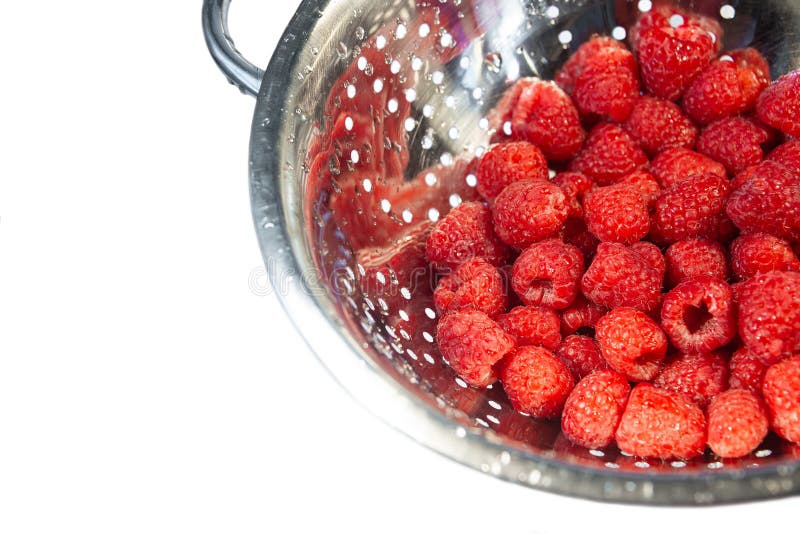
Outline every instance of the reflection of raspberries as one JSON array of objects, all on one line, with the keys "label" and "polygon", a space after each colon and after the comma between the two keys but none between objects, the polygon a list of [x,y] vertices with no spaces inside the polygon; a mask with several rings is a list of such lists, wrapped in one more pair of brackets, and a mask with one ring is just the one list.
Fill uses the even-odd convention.
[{"label": "reflection of raspberries", "polygon": [[587,175],[600,185],[608,185],[618,182],[627,175],[647,165],[647,157],[634,140],[621,127],[610,124],[600,124],[592,130],[583,148],[568,166],[571,171],[580,172]]},{"label": "reflection of raspberries", "polygon": [[502,265],[508,257],[509,252],[508,247],[499,240],[495,233],[491,223],[491,212],[481,203],[464,203],[450,211],[444,219],[440,220],[427,238],[426,249],[426,255],[429,262],[437,269],[454,269],[466,260],[473,257],[479,257],[496,266]]},{"label": "reflection of raspberries", "polygon": [[761,396],[763,378],[769,365],[763,361],[760,357],[744,348],[741,348],[734,353],[729,362],[729,385],[730,389],[744,389]]},{"label": "reflection of raspberries", "polygon": [[716,352],[682,354],[668,362],[660,371],[653,384],[659,388],[684,394],[699,406],[704,409],[714,397],[728,388],[728,373],[727,362],[720,353]]},{"label": "reflection of raspberries", "polygon": [[548,181],[538,180],[521,180],[508,185],[496,198],[492,210],[492,217],[496,233],[502,241],[518,249],[522,249],[537,241],[556,235],[566,219],[568,214],[567,200],[561,189],[556,185]]},{"label": "reflection of raspberries", "polygon": [[739,333],[744,343],[749,349],[762,357],[769,358],[785,353],[800,351],[800,283],[800,273],[772,271],[755,277],[744,283],[745,287],[739,293]]},{"label": "reflection of raspberries", "polygon": [[434,302],[440,314],[465,308],[475,308],[491,317],[506,311],[507,297],[504,286],[503,280],[498,269],[480,258],[471,258],[458,267],[452,275],[441,279],[434,293]]},{"label": "reflection of raspberries", "polygon": [[505,359],[501,365],[500,378],[508,397],[515,409],[539,418],[549,418],[559,416],[566,400],[574,385],[574,380],[564,363],[545,348],[527,346],[519,348]]},{"label": "reflection of raspberries", "polygon": [[798,415],[800,411],[800,356],[794,356],[770,367],[766,372],[763,383],[763,395],[769,410],[773,430],[782,437],[793,442],[800,443],[800,419]]},{"label": "reflection of raspberries", "polygon": [[731,243],[730,251],[732,266],[735,275],[741,280],[771,271],[800,271],[800,262],[787,241],[768,234],[752,234],[738,237]]},{"label": "reflection of raspberries", "polygon": [[608,310],[589,301],[579,294],[570,306],[562,311],[561,316],[561,326],[562,332],[566,335],[577,333],[585,333],[588,329],[592,332],[598,321]]},{"label": "reflection of raspberries", "polygon": [[559,344],[561,339],[559,314],[548,308],[532,306],[519,306],[504,314],[497,317],[497,323],[509,334],[515,337],[518,346],[542,346],[553,351]]},{"label": "reflection of raspberries", "polygon": [[578,293],[578,283],[584,267],[582,255],[576,247],[566,244],[556,239],[552,239],[533,244],[523,252],[515,262],[512,273],[512,287],[521,300],[529,305],[550,307],[554,309],[563,309],[570,305]]},{"label": "reflection of raspberries", "polygon": [[651,163],[651,172],[663,188],[667,188],[679,182],[687,179],[697,174],[714,174],[723,178],[727,176],[725,166],[708,157],[688,149],[680,148],[672,148],[661,152]]},{"label": "reflection of raspberries", "polygon": [[552,181],[559,186],[565,195],[568,208],[568,217],[573,218],[583,218],[583,203],[585,195],[593,189],[594,185],[591,179],[581,173],[571,172],[563,172],[557,174]]},{"label": "reflection of raspberries", "polygon": [[703,237],[722,240],[728,238],[733,232],[732,224],[725,214],[726,201],[730,195],[730,186],[728,180],[712,174],[701,174],[675,184],[662,192],[657,201],[651,227],[651,237],[658,242],[667,244],[693,237]]},{"label": "reflection of raspberries", "polygon": [[526,179],[538,179],[545,180],[549,179],[547,162],[540,149],[529,143],[523,141],[502,143],[492,146],[481,158],[477,168],[477,191],[488,200],[494,199],[506,186],[516,181]]},{"label": "reflection of raspberries", "polygon": [[586,67],[593,59],[597,54],[609,48],[624,50],[624,45],[618,41],[610,37],[604,36],[594,36],[581,45],[567,60],[561,68],[556,74],[555,81],[565,92],[571,95],[573,93],[577,79]]},{"label": "reflection of raspberries", "polygon": [[681,282],[665,296],[661,310],[661,324],[674,346],[684,352],[708,352],[726,345],[734,336],[736,332],[735,313],[731,288],[723,281],[708,275],[699,275]]},{"label": "reflection of raspberries", "polygon": [[711,402],[708,408],[708,445],[714,453],[723,458],[737,458],[748,454],[757,448],[766,436],[769,428],[769,423],[766,411],[760,399],[750,392],[743,390],[731,390],[720,394]]},{"label": "reflection of raspberries", "polygon": [[800,71],[793,71],[775,81],[760,94],[757,104],[757,112],[759,117],[763,122],[780,130],[786,134],[796,137],[800,137]]},{"label": "reflection of raspberries", "polygon": [[589,230],[602,241],[611,241],[630,244],[643,238],[649,232],[649,217],[646,203],[637,189],[628,185],[621,184],[596,189],[587,195],[584,203],[585,217]]},{"label": "reflection of raspberries", "polygon": [[725,165],[728,171],[734,174],[739,172],[750,166],[757,164],[763,159],[764,153],[762,146],[771,140],[771,133],[762,125],[757,124],[752,120],[738,116],[723,118],[711,123],[703,130],[698,139],[697,146],[698,151]]},{"label": "reflection of raspberries", "polygon": [[601,353],[598,345],[596,341],[590,337],[579,335],[570,335],[563,340],[558,346],[555,353],[565,364],[572,374],[575,379],[579,380],[595,371],[608,369],[608,365]]},{"label": "reflection of raspberries", "polygon": [[594,114],[606,117],[618,123],[624,122],[630,115],[639,94],[639,81],[638,66],[632,53],[624,48],[606,47],[586,59],[582,70],[575,81],[573,96],[580,112],[584,114]]},{"label": "reflection of raspberries", "polygon": [[694,146],[698,133],[697,129],[689,118],[685,116],[679,107],[671,101],[648,96],[640,96],[637,101],[624,127],[648,154],[653,155],[670,148],[679,147],[690,149]]},{"label": "reflection of raspberries", "polygon": [[616,308],[601,318],[596,327],[596,336],[602,355],[611,367],[634,381],[652,380],[656,376],[667,349],[667,339],[660,327],[649,317],[640,311],[629,308]]},{"label": "reflection of raspberries", "polygon": [[613,440],[630,392],[630,386],[624,376],[612,371],[599,371],[583,379],[576,385],[565,404],[561,426],[564,433],[573,443],[589,448],[600,448],[608,446]]},{"label": "reflection of raspberries", "polygon": [[663,274],[652,268],[646,260],[629,248],[615,243],[601,243],[593,260],[582,279],[582,289],[585,296],[598,305],[613,308],[625,306],[647,311],[655,310],[660,300]]},{"label": "reflection of raspberries", "polygon": [[727,277],[727,267],[726,254],[724,249],[718,242],[702,238],[693,238],[676,242],[667,249],[665,256],[667,268],[667,277],[670,285],[676,285],[686,279],[699,275],[708,275],[724,281]]}]

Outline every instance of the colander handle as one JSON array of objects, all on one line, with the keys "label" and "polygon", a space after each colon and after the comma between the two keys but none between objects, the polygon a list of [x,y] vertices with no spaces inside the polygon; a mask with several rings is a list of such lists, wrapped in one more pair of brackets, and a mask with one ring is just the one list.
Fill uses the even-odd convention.
[{"label": "colander handle", "polygon": [[228,32],[227,17],[231,0],[204,0],[202,14],[202,23],[205,40],[210,53],[216,64],[230,82],[235,85],[244,93],[254,96],[258,95],[264,72],[246,59],[236,49]]}]

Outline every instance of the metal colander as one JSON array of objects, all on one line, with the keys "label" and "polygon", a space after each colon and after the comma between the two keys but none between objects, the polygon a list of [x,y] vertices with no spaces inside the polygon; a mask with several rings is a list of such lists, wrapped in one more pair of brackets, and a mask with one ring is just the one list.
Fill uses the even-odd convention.
[{"label": "metal colander", "polygon": [[[250,183],[256,228],[269,275],[289,315],[316,354],[337,380],[367,408],[412,438],[452,459],[503,479],[537,488],[594,499],[661,504],[717,503],[794,494],[800,486],[799,450],[770,437],[754,454],[736,461],[709,456],[688,462],[644,460],[626,455],[615,448],[588,450],[569,444],[554,422],[537,421],[512,409],[499,384],[484,391],[468,387],[445,363],[434,342],[436,314],[430,297],[437,277],[424,265],[424,234],[430,225],[460,203],[477,198],[471,163],[488,145],[495,129],[504,128],[488,114],[505,89],[522,75],[551,78],[561,63],[594,32],[622,39],[640,11],[652,9],[652,1],[602,0],[305,0],[285,32],[265,74],[238,55],[228,35],[225,21],[229,0],[206,0],[203,18],[209,50],[230,81],[257,97],[250,147]],[[774,77],[798,67],[797,30],[800,26],[800,3],[792,0],[707,1],[681,2],[682,7],[718,18],[725,32],[724,48],[755,46],[768,58]]]}]

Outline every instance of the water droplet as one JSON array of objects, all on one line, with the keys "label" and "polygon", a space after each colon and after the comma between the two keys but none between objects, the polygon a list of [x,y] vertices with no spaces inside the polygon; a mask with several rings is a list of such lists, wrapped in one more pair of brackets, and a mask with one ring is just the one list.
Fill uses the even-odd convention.
[{"label": "water droplet", "polygon": [[382,35],[378,35],[376,38],[376,49],[381,50],[386,46],[387,42],[386,38]]},{"label": "water droplet", "polygon": [[359,26],[355,29],[355,35],[356,39],[361,40],[363,40],[365,36],[365,31],[363,27]]},{"label": "water droplet", "polygon": [[341,169],[339,159],[334,155],[329,158],[329,169],[332,174],[337,175],[341,174]]},{"label": "water droplet", "polygon": [[430,27],[427,23],[423,23],[419,28],[418,33],[420,37],[427,37],[430,33]]},{"label": "water droplet", "polygon": [[484,62],[490,71],[496,73],[500,72],[502,65],[502,55],[498,52],[490,52],[484,57]]},{"label": "water droplet", "polygon": [[400,23],[397,28],[395,32],[395,35],[396,39],[402,39],[406,36],[407,32],[407,27],[404,23]]}]

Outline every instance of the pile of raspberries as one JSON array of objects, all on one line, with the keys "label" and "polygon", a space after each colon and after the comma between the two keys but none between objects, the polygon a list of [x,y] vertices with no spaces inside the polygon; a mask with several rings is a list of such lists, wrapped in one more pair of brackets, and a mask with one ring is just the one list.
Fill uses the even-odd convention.
[{"label": "pile of raspberries", "polygon": [[445,360],[464,381],[479,389],[499,381],[515,409],[534,418],[560,418],[562,431],[574,444],[595,449],[615,444],[625,453],[647,458],[688,459],[705,453],[707,447],[720,458],[733,458],[751,454],[771,430],[786,441],[800,441],[800,139],[800,70],[771,81],[768,63],[752,48],[721,52],[722,30],[715,20],[662,5],[642,15],[628,33],[630,46],[605,36],[594,36],[569,58],[552,82],[529,77],[512,84],[490,115],[495,143],[480,156],[475,172],[482,201],[463,203],[438,222],[426,241],[426,259],[441,275],[433,297],[439,313],[437,343]]}]

